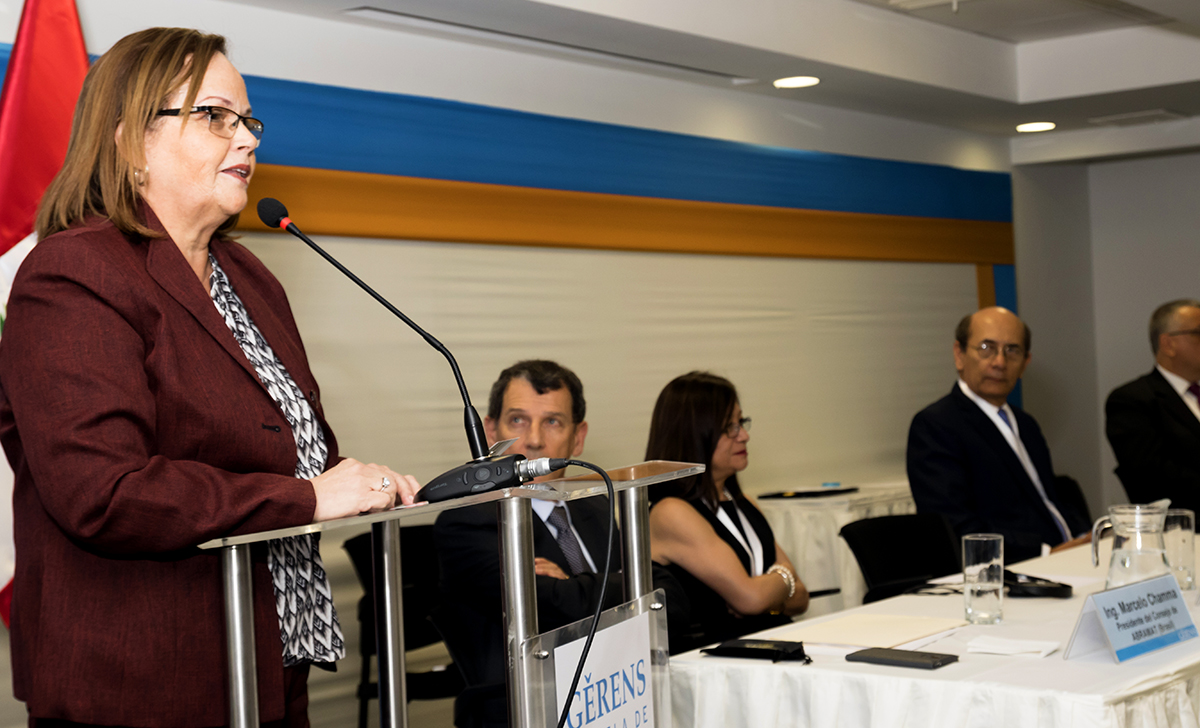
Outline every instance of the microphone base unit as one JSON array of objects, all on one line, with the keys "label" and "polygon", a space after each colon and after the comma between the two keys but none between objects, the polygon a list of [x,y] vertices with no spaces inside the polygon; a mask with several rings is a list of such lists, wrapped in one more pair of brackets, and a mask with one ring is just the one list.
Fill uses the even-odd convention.
[{"label": "microphone base unit", "polygon": [[530,461],[522,454],[488,456],[459,466],[436,477],[422,488],[415,496],[416,501],[439,502],[489,492],[500,489],[519,486],[536,478],[544,476],[567,466],[567,459],[539,458]]},{"label": "microphone base unit", "polygon": [[503,488],[519,486],[522,481],[518,472],[517,464],[525,459],[524,455],[515,454],[503,456],[492,456],[466,463],[436,477],[422,488],[414,497],[417,502],[424,500],[432,503],[484,493]]}]

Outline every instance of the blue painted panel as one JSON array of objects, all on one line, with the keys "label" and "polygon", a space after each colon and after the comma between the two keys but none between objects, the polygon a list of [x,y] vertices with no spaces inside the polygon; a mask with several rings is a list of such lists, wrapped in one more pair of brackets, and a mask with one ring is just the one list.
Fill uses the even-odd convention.
[{"label": "blue painted panel", "polygon": [[1009,174],[960,170],[948,167],[785,149],[528,113],[450,101],[248,76],[246,80],[255,113],[267,125],[259,160],[276,164],[539,188],[834,211],[1010,222],[1011,190]]},{"label": "blue painted panel", "polygon": [[993,265],[993,272],[996,300],[996,304],[1016,313],[1018,313],[1015,274],[1015,265]]},{"label": "blue painted panel", "polygon": [[[1017,313],[1017,303],[1015,273],[1015,265],[994,265],[993,270],[996,304]],[[1007,399],[1010,405],[1020,407],[1023,401],[1022,392],[1022,382],[1018,381],[1016,386]]]}]

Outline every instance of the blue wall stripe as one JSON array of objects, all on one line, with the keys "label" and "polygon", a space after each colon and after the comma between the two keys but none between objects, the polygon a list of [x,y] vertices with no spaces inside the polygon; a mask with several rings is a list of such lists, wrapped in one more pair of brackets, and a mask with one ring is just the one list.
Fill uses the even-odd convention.
[{"label": "blue wall stripe", "polygon": [[1015,313],[1018,311],[1017,304],[1015,273],[1015,265],[993,265],[993,276],[995,289],[996,305],[1004,307]]},{"label": "blue wall stripe", "polygon": [[[1011,182],[1008,174],[764,146],[542,115],[451,101],[249,76],[245,77],[256,116],[263,119],[267,128],[258,159],[271,164],[549,189],[831,211],[1011,222]],[[6,65],[11,45],[0,44],[0,73]]]},{"label": "blue wall stripe", "polygon": [[1008,174],[778,148],[535,114],[450,101],[248,76],[246,80],[255,112],[267,124],[260,160],[274,164],[550,189],[819,210],[1011,222],[1011,188]]},{"label": "blue wall stripe", "polygon": [[[992,265],[996,305],[1006,308],[1015,313],[1018,313],[1015,274],[1015,265]],[[1023,402],[1022,387],[1022,382],[1019,380],[1007,399],[1010,405],[1021,407]]]}]

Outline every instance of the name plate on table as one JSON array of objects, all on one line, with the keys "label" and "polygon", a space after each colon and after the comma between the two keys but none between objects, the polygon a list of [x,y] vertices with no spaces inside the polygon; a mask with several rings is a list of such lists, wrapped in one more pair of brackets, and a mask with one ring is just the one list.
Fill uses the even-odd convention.
[{"label": "name plate on table", "polygon": [[1197,631],[1174,575],[1167,574],[1162,576],[1092,594],[1087,597],[1064,655],[1065,660],[1108,648],[1118,663],[1197,637]]}]

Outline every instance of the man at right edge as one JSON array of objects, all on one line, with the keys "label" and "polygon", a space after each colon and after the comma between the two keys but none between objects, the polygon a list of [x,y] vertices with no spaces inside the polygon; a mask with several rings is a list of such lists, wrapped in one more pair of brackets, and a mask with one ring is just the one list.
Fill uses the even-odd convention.
[{"label": "man at right edge", "polygon": [[1116,473],[1132,503],[1146,503],[1169,497],[1172,507],[1200,511],[1200,346],[1200,299],[1181,299],[1162,304],[1152,315],[1149,326],[1151,348],[1155,358],[1155,367],[1147,374],[1114,390],[1106,401],[1106,434],[1118,462]]}]

